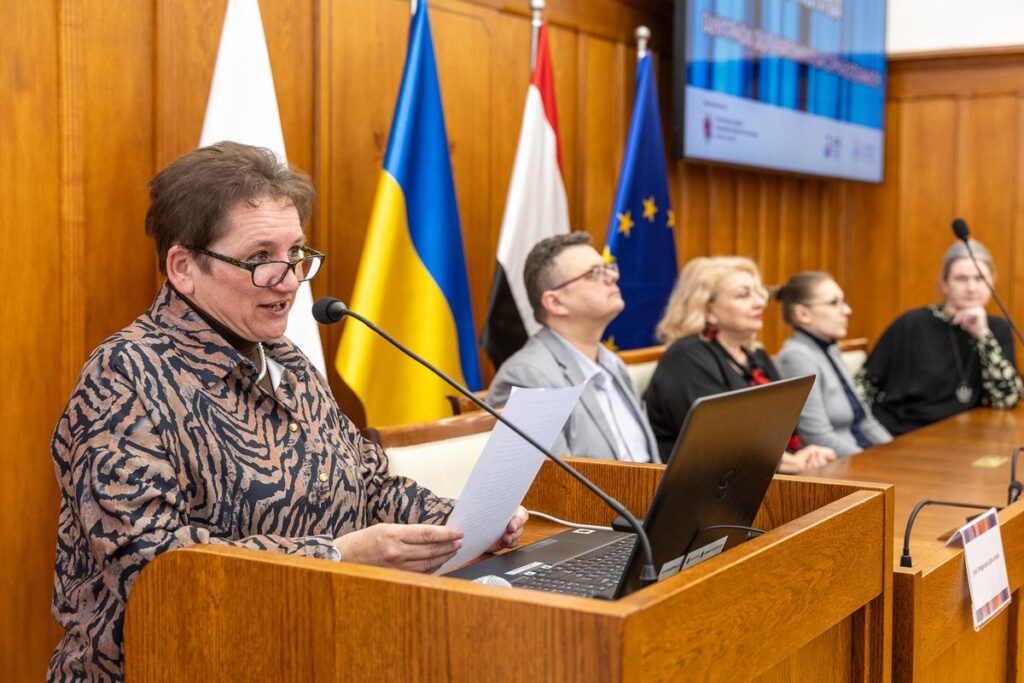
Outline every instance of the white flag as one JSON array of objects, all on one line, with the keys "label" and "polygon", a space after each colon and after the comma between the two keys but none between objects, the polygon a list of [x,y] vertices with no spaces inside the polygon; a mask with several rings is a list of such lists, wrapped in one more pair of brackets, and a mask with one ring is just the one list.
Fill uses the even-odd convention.
[{"label": "white flag", "polygon": [[[261,17],[257,0],[228,0],[227,9],[200,141],[200,147],[226,140],[269,148],[283,161],[287,160],[274,83]],[[306,282],[301,284],[289,316],[286,336],[293,341],[325,377],[326,368],[319,330],[311,312],[313,302],[310,284]]]},{"label": "white flag", "polygon": [[497,368],[541,328],[534,319],[523,279],[523,269],[527,255],[536,243],[545,238],[570,232],[567,198],[562,175],[553,71],[548,44],[546,25],[539,29],[536,61],[527,96],[516,154],[500,232],[495,273],[489,298],[487,316],[481,344]]}]

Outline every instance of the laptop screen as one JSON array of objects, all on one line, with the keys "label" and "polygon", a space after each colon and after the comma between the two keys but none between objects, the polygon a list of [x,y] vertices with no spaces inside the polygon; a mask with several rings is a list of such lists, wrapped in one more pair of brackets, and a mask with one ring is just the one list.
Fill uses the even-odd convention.
[{"label": "laptop screen", "polygon": [[[812,375],[700,398],[693,404],[686,418],[644,521],[644,527],[650,539],[656,572],[661,580],[748,539],[746,530],[708,529],[713,526],[731,525],[749,527],[754,519],[796,425],[814,380]],[[638,590],[643,559],[638,543],[615,594],[620,597]]]}]

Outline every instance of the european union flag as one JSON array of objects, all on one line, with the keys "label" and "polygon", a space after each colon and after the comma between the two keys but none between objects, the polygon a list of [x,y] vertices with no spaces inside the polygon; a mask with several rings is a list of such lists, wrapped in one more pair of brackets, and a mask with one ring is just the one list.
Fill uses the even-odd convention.
[{"label": "european union flag", "polygon": [[656,344],[654,329],[663,312],[676,277],[677,267],[674,233],[675,217],[670,204],[666,162],[655,81],[649,52],[638,61],[635,103],[620,177],[606,243],[606,253],[618,261],[621,276],[619,283],[626,309],[606,329],[606,341],[616,349],[639,348]]}]

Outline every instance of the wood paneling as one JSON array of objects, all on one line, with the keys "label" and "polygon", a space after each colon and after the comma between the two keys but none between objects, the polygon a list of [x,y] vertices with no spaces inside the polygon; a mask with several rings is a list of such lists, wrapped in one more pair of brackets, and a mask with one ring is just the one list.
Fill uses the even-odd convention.
[{"label": "wood paneling", "polygon": [[[8,29],[0,45],[0,92],[4,93],[0,129],[0,182],[8,190],[0,208],[3,238],[0,242],[0,316],[7,330],[0,337],[0,354],[4,369],[0,389],[0,429],[6,437],[0,458],[0,536],[6,560],[0,564],[0,597],[4,604],[0,627],[0,678],[14,681],[43,679],[50,651],[60,634],[49,613],[57,505],[53,466],[46,448],[68,384],[64,374],[66,347],[61,331],[64,321],[62,227],[76,208],[63,206],[61,182],[77,182],[77,174],[63,166],[65,151],[75,144],[64,137],[61,122],[65,76],[80,67],[79,50],[71,36],[80,17],[75,3],[41,2],[0,4],[0,23]],[[72,63],[65,69],[61,57]]]},{"label": "wood paneling", "polygon": [[997,288],[1017,317],[1024,313],[1024,254],[1019,233],[1024,205],[1022,132],[1024,85],[1021,48],[1000,48],[964,52],[898,56],[890,60],[889,100],[887,106],[886,183],[879,186],[851,185],[854,201],[847,210],[855,229],[851,244],[852,271],[844,283],[855,311],[849,334],[876,339],[898,312],[939,300],[938,280],[942,254],[954,241],[949,224],[956,215],[967,219],[973,236],[985,243],[993,253],[998,274]]}]

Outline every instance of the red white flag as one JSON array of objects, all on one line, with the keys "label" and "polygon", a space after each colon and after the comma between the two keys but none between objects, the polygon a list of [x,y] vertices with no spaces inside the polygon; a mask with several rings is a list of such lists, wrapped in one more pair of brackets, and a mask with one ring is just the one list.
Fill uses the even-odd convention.
[{"label": "red white flag", "polygon": [[535,65],[527,95],[520,135],[500,233],[495,274],[489,298],[487,317],[481,343],[497,368],[541,327],[534,320],[523,282],[523,267],[529,250],[541,239],[570,231],[567,199],[563,179],[553,75],[546,28],[543,24],[539,30]]}]

